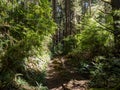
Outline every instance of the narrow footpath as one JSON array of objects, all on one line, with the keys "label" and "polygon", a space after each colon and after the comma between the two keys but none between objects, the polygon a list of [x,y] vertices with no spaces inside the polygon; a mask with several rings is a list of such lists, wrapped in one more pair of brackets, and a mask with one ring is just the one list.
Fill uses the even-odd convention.
[{"label": "narrow footpath", "polygon": [[87,77],[82,75],[83,76],[81,76],[72,65],[73,64],[68,62],[70,61],[65,57],[58,57],[56,58],[55,58],[52,60],[51,61],[49,64],[47,71],[46,82],[47,86],[49,89],[50,90],[88,90],[88,84],[89,80],[85,78]]}]

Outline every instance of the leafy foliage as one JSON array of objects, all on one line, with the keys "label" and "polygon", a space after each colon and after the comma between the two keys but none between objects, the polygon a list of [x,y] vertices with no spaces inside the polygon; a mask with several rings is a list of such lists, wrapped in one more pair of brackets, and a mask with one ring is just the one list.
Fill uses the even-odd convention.
[{"label": "leafy foliage", "polygon": [[[118,88],[119,88],[119,71],[120,65],[118,64],[120,60],[115,58],[111,59],[113,56],[114,45],[113,34],[108,31],[105,30],[103,26],[102,26],[98,23],[92,18],[85,18],[84,22],[82,24],[82,29],[83,29],[80,33],[73,36],[69,37],[65,39],[65,43],[66,47],[64,47],[65,50],[69,56],[72,56],[72,59],[76,61],[75,59],[77,59],[77,68],[79,73],[86,75],[90,75],[91,81],[90,85],[92,86],[90,87],[103,88],[103,87],[110,88],[115,88],[115,90]],[[68,46],[69,44],[69,48]],[[75,47],[72,47],[73,46]]]},{"label": "leafy foliage", "polygon": [[[66,40],[65,38],[65,42],[66,46],[68,45],[73,47],[66,47],[68,48],[67,50],[65,46],[64,48],[65,48],[66,51],[71,50],[69,53],[71,55],[75,57],[79,57],[77,58],[81,59],[79,58],[84,59],[91,59],[95,57],[96,56],[102,55],[105,56],[103,55],[107,56],[111,56],[109,55],[112,51],[113,50],[109,48],[113,47],[113,37],[111,33],[105,30],[104,31],[101,27],[103,26],[100,25],[91,18],[83,21],[86,21],[82,23],[84,24],[84,25],[83,29],[80,34],[77,34],[73,36],[70,39],[69,36]],[[70,43],[71,42],[73,43]]]},{"label": "leafy foliage", "polygon": [[[29,81],[30,81],[32,77],[36,77],[32,81],[40,83],[41,80],[38,80],[44,77],[44,75],[41,76],[41,71],[45,69],[41,67],[47,67],[45,66],[48,61],[50,57],[50,53],[48,45],[50,44],[51,40],[51,35],[54,34],[55,28],[56,28],[55,24],[52,19],[51,12],[50,4],[49,4],[48,0],[44,0],[32,1],[34,2],[29,1],[17,0],[9,1],[9,3],[7,3],[7,0],[1,0],[0,3],[1,10],[0,11],[0,45],[1,43],[0,50],[1,54],[0,55],[0,62],[1,66],[0,67],[1,73],[0,77],[1,81],[0,87],[2,88],[6,88],[11,86],[12,84],[14,85],[16,75],[19,73],[21,73],[23,78]],[[7,8],[6,6],[7,4]],[[43,63],[44,61],[44,65]]]},{"label": "leafy foliage", "polygon": [[120,77],[120,63],[119,65],[120,60],[118,59],[113,59],[115,58],[111,59],[106,59],[102,58],[104,59],[98,58],[96,58],[94,63],[92,64],[94,64],[93,67],[94,69],[91,70],[92,79],[91,84],[92,88],[94,84],[94,87],[101,87],[112,88],[110,87],[115,88],[115,90],[117,90],[119,87],[120,89],[119,81],[120,83],[119,75]]}]

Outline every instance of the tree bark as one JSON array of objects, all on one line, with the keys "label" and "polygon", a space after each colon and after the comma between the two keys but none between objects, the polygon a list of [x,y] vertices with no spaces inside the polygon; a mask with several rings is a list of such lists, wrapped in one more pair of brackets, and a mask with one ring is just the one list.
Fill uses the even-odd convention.
[{"label": "tree bark", "polygon": [[120,22],[119,24],[120,19],[120,15],[119,14],[115,14],[114,12],[116,11],[120,11],[120,0],[111,0],[111,3],[113,14],[113,20],[114,24],[113,22],[114,32],[114,40],[115,48],[115,52],[114,53],[115,57],[120,58]]},{"label": "tree bark", "polygon": [[70,22],[71,24],[70,15],[70,0],[65,0],[65,11],[66,23],[65,36],[68,36],[70,31]]},{"label": "tree bark", "polygon": [[53,13],[53,17],[56,22],[56,0],[52,0]]}]

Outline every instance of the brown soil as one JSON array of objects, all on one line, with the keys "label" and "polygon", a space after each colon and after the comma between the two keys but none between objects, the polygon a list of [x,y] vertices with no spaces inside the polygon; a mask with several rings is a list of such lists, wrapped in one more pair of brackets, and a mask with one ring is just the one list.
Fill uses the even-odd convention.
[{"label": "brown soil", "polygon": [[55,58],[52,60],[51,61],[49,64],[47,71],[46,82],[47,86],[49,89],[50,90],[88,90],[88,83],[89,81],[87,77],[86,78],[86,74],[85,76],[80,74],[80,73],[76,71],[76,69],[72,64],[71,62],[70,64],[68,59],[65,58],[67,57],[58,57],[56,58]]}]

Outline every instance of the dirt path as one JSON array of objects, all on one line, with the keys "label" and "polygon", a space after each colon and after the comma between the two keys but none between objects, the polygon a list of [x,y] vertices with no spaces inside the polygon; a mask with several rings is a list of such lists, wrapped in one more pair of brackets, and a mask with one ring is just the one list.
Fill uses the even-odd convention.
[{"label": "dirt path", "polygon": [[82,75],[81,77],[80,73],[78,73],[72,65],[73,64],[67,63],[66,64],[67,59],[64,57],[56,57],[58,58],[54,58],[53,61],[52,59],[49,65],[47,70],[46,83],[49,89],[49,90],[88,90],[87,87],[88,89],[88,85],[87,84],[89,80],[86,79],[85,76]]}]

